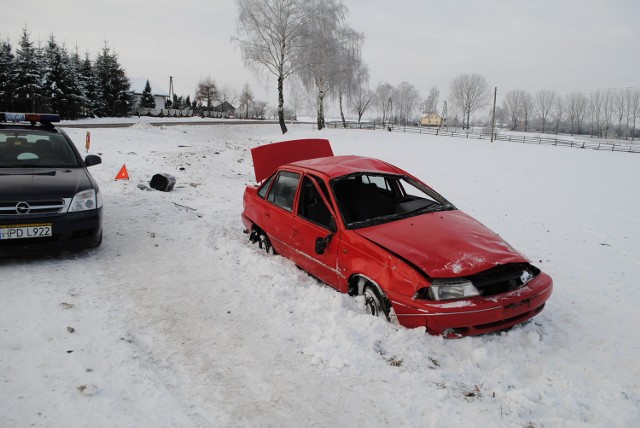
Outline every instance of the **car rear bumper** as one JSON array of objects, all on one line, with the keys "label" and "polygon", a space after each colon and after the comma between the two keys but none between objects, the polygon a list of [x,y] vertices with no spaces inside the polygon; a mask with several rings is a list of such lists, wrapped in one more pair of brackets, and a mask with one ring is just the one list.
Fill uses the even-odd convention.
[{"label": "car rear bumper", "polygon": [[0,257],[6,257],[32,255],[43,253],[78,249],[97,246],[102,242],[102,208],[96,210],[74,213],[68,213],[64,215],[52,217],[45,217],[41,216],[28,218],[21,218],[14,216],[10,218],[0,218],[0,225],[12,225],[38,223],[52,223],[52,237],[13,239],[0,240]]},{"label": "car rear bumper", "polygon": [[531,318],[542,311],[552,292],[553,285],[550,277],[541,272],[534,280],[521,289],[495,296],[456,301],[442,302],[427,302],[413,299],[402,296],[389,295],[392,304],[399,323],[407,328],[425,327],[429,333],[449,337],[476,335],[504,330],[521,323]]}]

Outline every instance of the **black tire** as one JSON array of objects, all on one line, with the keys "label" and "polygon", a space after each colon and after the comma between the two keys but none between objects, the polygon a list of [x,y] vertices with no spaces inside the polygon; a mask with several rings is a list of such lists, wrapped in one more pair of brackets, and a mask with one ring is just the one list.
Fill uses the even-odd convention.
[{"label": "black tire", "polygon": [[390,321],[389,314],[390,312],[389,303],[386,297],[382,295],[376,286],[370,283],[365,285],[363,292],[365,299],[365,306],[368,312],[372,315],[378,317],[383,317],[389,321]]},{"label": "black tire", "polygon": [[277,254],[268,236],[263,232],[259,232],[258,237],[258,242],[259,248],[263,249],[266,253],[271,254]]}]

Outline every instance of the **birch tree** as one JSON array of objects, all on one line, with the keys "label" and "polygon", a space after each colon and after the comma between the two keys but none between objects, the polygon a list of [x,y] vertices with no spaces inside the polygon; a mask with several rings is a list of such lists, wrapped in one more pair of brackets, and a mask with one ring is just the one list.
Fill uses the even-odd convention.
[{"label": "birch tree", "polygon": [[237,35],[231,39],[240,47],[244,64],[256,74],[261,75],[265,73],[275,76],[277,81],[278,99],[277,110],[280,127],[283,134],[287,132],[284,113],[284,85],[285,79],[297,72],[300,64],[297,59],[302,43],[303,31],[306,25],[304,0],[237,0],[238,13],[237,24]]},{"label": "birch tree", "polygon": [[305,30],[305,45],[299,57],[301,66],[305,69],[301,74],[301,78],[304,85],[308,90],[314,90],[316,94],[317,122],[318,131],[325,127],[325,117],[324,108],[325,96],[330,93],[336,94],[340,93],[341,82],[348,81],[344,76],[349,76],[353,74],[353,62],[359,58],[363,36],[348,26],[345,20],[348,10],[341,0],[313,0],[307,2],[306,15],[313,18],[308,20]]}]

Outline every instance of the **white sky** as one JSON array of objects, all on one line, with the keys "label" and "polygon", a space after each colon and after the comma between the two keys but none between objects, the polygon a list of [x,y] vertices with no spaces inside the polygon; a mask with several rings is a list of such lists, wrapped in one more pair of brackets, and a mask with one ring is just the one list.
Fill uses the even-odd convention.
[{"label": "white sky", "polygon": [[[348,21],[353,28],[366,34],[363,56],[370,69],[372,89],[380,80],[396,85],[403,81],[413,84],[425,99],[431,86],[439,87],[442,101],[446,95],[450,81],[460,73],[481,73],[502,95],[511,89],[572,91],[622,87],[640,87],[640,2],[635,0],[496,0],[343,0],[350,10]],[[169,75],[174,76],[174,92],[184,96],[192,94],[199,79],[210,75],[221,86],[230,86],[240,90],[246,82],[252,86],[257,97],[276,105],[275,80],[260,81],[243,66],[239,51],[229,42],[236,29],[236,6],[234,0],[60,0],[53,2],[46,0],[1,0],[0,37],[10,40],[15,50],[23,27],[27,26],[32,41],[46,41],[51,33],[69,48],[77,47],[82,55],[86,50],[93,60],[106,43],[118,54],[120,62],[130,77],[145,77],[169,91]]]}]

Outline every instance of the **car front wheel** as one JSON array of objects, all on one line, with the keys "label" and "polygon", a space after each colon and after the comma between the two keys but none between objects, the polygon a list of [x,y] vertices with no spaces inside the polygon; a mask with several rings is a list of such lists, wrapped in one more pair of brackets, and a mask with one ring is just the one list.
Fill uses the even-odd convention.
[{"label": "car front wheel", "polygon": [[389,307],[386,298],[382,296],[377,287],[371,284],[367,284],[364,288],[363,294],[365,299],[365,305],[368,312],[377,317],[384,317],[389,321]]}]

